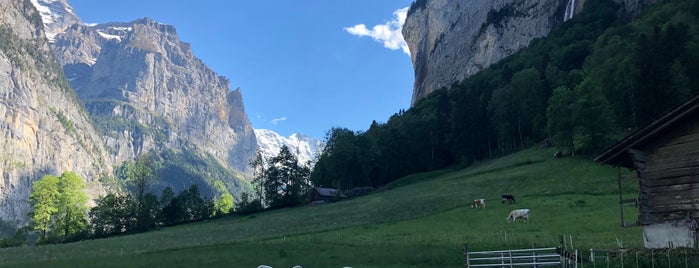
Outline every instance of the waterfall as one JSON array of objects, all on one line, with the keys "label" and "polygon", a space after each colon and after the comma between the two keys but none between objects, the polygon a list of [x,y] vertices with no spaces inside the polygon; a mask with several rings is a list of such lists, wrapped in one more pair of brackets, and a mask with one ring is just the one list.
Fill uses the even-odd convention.
[{"label": "waterfall", "polygon": [[570,19],[574,16],[575,12],[575,0],[568,0],[566,6],[566,8],[563,20],[566,21]]}]

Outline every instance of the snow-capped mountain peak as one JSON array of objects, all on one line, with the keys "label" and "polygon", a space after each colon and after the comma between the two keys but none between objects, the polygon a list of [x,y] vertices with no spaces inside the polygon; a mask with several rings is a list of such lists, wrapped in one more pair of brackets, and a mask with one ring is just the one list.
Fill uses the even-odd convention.
[{"label": "snow-capped mountain peak", "polygon": [[74,12],[73,8],[68,4],[67,0],[31,0],[31,2],[39,12],[43,21],[46,35],[50,42],[53,42],[55,37],[58,33],[62,33],[66,29],[76,23],[82,23]]},{"label": "snow-capped mountain peak", "polygon": [[315,159],[316,155],[322,150],[323,144],[320,140],[301,134],[293,134],[288,137],[284,137],[274,131],[266,129],[254,129],[258,145],[264,157],[267,158],[277,156],[282,146],[286,145],[294,155],[298,158],[299,162],[304,164]]}]

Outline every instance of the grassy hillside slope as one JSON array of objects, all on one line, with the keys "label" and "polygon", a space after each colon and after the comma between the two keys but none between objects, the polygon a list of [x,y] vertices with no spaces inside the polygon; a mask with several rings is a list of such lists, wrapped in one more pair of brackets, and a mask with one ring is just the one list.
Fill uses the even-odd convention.
[{"label": "grassy hillside slope", "polygon": [[[529,247],[534,243],[538,246],[557,246],[559,233],[572,236],[576,249],[615,248],[620,240],[626,248],[643,246],[640,228],[619,228],[619,216],[616,169],[601,166],[585,159],[569,158],[554,159],[550,150],[530,149],[507,157],[486,162],[458,171],[448,170],[412,175],[399,180],[369,196],[321,206],[310,206],[274,211],[243,217],[232,217],[162,229],[147,233],[59,245],[19,248],[0,249],[0,267],[188,267],[210,265],[221,267],[257,267],[260,263],[278,267],[290,267],[297,264],[307,267],[457,267],[462,265],[461,249],[465,242],[474,250]],[[532,222],[506,223],[505,219],[509,211],[516,208],[531,208]],[[517,203],[513,205],[500,204],[499,196],[504,193],[516,195]],[[471,209],[470,202],[475,198],[486,198],[488,207],[484,209]],[[630,197],[637,194],[632,180],[624,190]]]}]

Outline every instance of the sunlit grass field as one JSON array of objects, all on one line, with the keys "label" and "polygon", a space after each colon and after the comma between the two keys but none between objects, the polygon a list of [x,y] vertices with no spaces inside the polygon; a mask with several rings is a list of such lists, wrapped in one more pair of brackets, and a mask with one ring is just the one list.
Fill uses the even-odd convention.
[{"label": "sunlit grass field", "polygon": [[[256,267],[262,263],[276,268],[297,265],[307,267],[461,267],[463,263],[462,247],[465,243],[472,250],[543,247],[558,246],[561,233],[572,240],[573,246],[580,250],[617,248],[620,243],[627,248],[642,247],[641,228],[620,228],[616,169],[596,164],[585,158],[553,158],[550,150],[529,149],[503,158],[485,162],[460,170],[445,170],[408,176],[376,191],[371,195],[322,206],[307,206],[261,213],[242,217],[236,216],[162,229],[146,233],[57,245],[0,249],[0,267]],[[518,208],[530,208],[531,222],[507,223],[505,219],[509,211]],[[626,197],[637,196],[636,181],[631,181],[623,187]],[[474,198],[486,198],[487,209],[469,208]],[[517,199],[516,204],[500,204],[500,194],[513,194]]]}]

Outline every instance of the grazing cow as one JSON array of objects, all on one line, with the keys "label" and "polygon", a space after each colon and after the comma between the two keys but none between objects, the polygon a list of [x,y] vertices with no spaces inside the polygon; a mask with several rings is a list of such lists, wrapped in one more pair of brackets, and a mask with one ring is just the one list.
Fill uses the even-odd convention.
[{"label": "grazing cow", "polygon": [[474,208],[478,208],[480,207],[485,208],[485,199],[475,199],[473,202],[471,207]]},{"label": "grazing cow", "polygon": [[512,222],[516,222],[516,219],[519,218],[524,218],[528,223],[529,219],[529,209],[515,209],[517,210],[512,210],[509,214],[507,218],[506,218],[508,223]]},{"label": "grazing cow", "polygon": [[502,197],[502,203],[508,202],[509,203],[515,203],[515,199],[514,196],[510,195],[507,195],[503,194]]}]

